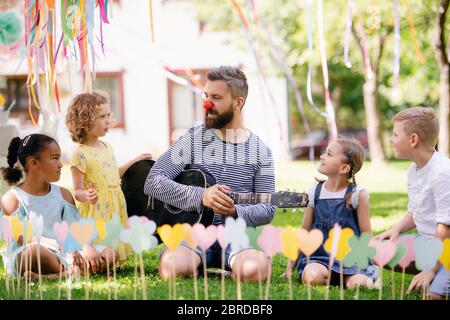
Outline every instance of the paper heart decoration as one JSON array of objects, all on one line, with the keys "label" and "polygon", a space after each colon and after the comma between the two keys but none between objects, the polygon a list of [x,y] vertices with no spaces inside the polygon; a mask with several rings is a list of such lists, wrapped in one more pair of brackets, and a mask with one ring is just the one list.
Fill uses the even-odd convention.
[{"label": "paper heart decoration", "polygon": [[181,242],[185,237],[185,227],[181,224],[176,224],[173,226],[166,224],[161,226],[157,229],[160,237],[163,242],[169,249],[171,251],[175,250],[179,245]]},{"label": "paper heart decoration", "polygon": [[93,231],[91,237],[88,241],[90,243],[95,240],[98,236],[98,233],[96,227],[96,222],[94,218],[82,218],[77,221],[77,222],[82,225],[87,224],[91,224],[93,229]]},{"label": "paper heart decoration", "polygon": [[369,263],[369,259],[374,258],[376,254],[376,249],[369,246],[369,243],[371,236],[368,232],[364,232],[360,237],[354,236],[349,239],[349,245],[351,250],[346,256],[344,260],[344,267],[351,267],[355,264],[361,271],[367,268]]},{"label": "paper heart decoration", "polygon": [[262,231],[262,228],[248,227],[246,229],[246,233],[249,239],[250,245],[252,248],[259,249],[259,244],[258,246],[257,240],[260,235]]},{"label": "paper heart decoration", "polygon": [[392,269],[396,268],[395,267],[400,261],[402,259],[406,256],[407,252],[407,245],[404,243],[400,242],[396,242],[396,252],[393,258],[389,261],[388,266]]},{"label": "paper heart decoration", "polygon": [[183,238],[191,248],[195,248],[197,245],[192,236],[192,226],[189,224],[188,223],[184,223],[183,225],[182,223],[184,230],[184,236]]},{"label": "paper heart decoration", "polygon": [[[63,249],[65,253],[73,253],[74,251],[81,250],[82,248],[80,244],[69,232],[65,241],[63,245]],[[70,227],[69,228],[70,230]]]},{"label": "paper heart decoration", "polygon": [[337,223],[334,228],[330,229],[328,238],[324,245],[325,250],[333,256],[338,260],[342,261],[345,257],[350,251],[350,247],[348,243],[349,239],[355,234],[351,228],[346,228],[342,229]]},{"label": "paper heart decoration", "polygon": [[22,236],[23,230],[23,225],[20,221],[19,217],[16,215],[9,217],[10,219],[10,228],[13,238],[15,242],[18,242],[20,236]]},{"label": "paper heart decoration", "polygon": [[106,232],[107,234],[102,243],[105,245],[114,249],[117,249],[120,243],[120,234],[123,229],[123,226],[120,220],[120,216],[116,213],[114,213],[110,221],[106,222],[105,226]]},{"label": "paper heart decoration", "polygon": [[98,234],[98,238],[102,241],[103,241],[107,234],[106,227],[106,225],[105,221],[101,219],[97,219],[96,221],[95,219],[95,226]]},{"label": "paper heart decoration", "polygon": [[369,242],[370,246],[375,248],[376,250],[376,255],[373,259],[374,261],[377,265],[382,267],[386,265],[394,256],[396,254],[397,246],[395,242],[390,240],[381,241],[374,238],[372,238]]},{"label": "paper heart decoration", "polygon": [[444,268],[448,270],[450,270],[450,239],[446,238],[448,239],[444,239],[443,244],[443,248],[440,258],[439,256],[439,261],[442,263]]},{"label": "paper heart decoration", "polygon": [[295,233],[298,240],[300,251],[306,256],[310,256],[322,245],[323,241],[323,233],[318,229],[313,229],[309,231],[305,229],[301,228],[297,229]]},{"label": "paper heart decoration", "polygon": [[225,226],[223,225],[217,225],[217,240],[222,249],[225,249],[228,245],[229,244],[227,240],[226,240],[224,236],[225,234]]},{"label": "paper heart decoration", "polygon": [[283,251],[281,240],[281,233],[283,229],[279,227],[275,227],[271,225],[265,225],[262,230],[257,242],[262,250],[270,257],[272,257],[276,254]]},{"label": "paper heart decoration", "polygon": [[235,219],[231,217],[227,217],[225,221],[225,229],[224,238],[231,246],[232,251],[239,251],[240,249],[248,247],[249,243],[249,239],[246,233],[246,221],[239,217]]},{"label": "paper heart decoration", "polygon": [[75,222],[70,225],[69,229],[71,234],[76,241],[82,246],[88,244],[94,233],[94,225],[90,223],[83,223],[83,224],[76,222]]},{"label": "paper heart decoration", "polygon": [[209,225],[206,229],[203,224],[196,223],[192,228],[192,237],[193,239],[202,250],[205,251],[210,247],[211,247],[216,240],[217,240],[217,227],[214,225]]},{"label": "paper heart decoration", "polygon": [[441,255],[443,247],[443,244],[441,240],[437,238],[426,239],[425,237],[417,236],[414,242],[414,246],[416,258],[415,264],[417,269],[423,271],[427,272],[431,270],[435,265],[437,261]]},{"label": "paper heart decoration", "polygon": [[145,216],[137,216],[136,215],[129,217],[127,220],[127,226],[131,226],[130,225],[130,221],[132,221],[131,223],[133,223],[138,220],[142,221],[140,222],[142,223],[144,223],[150,220]]},{"label": "paper heart decoration", "polygon": [[43,216],[41,215],[39,215],[33,211],[30,212],[29,220],[32,226],[32,232],[38,241],[41,239],[43,233],[44,225]]},{"label": "paper heart decoration", "polygon": [[3,222],[1,231],[4,242],[5,240],[8,244],[12,241],[13,237],[11,230],[10,224],[10,220],[4,217],[2,217]]},{"label": "paper heart decoration", "polygon": [[27,243],[31,242],[33,233],[32,226],[31,222],[27,219],[24,219],[23,222],[23,240],[26,244]]},{"label": "paper heart decoration", "polygon": [[283,254],[288,258],[291,260],[297,260],[299,253],[300,248],[299,245],[295,230],[295,228],[291,226],[286,226],[283,230],[280,235],[280,239],[282,244],[283,250]]},{"label": "paper heart decoration", "polygon": [[56,238],[61,246],[63,246],[65,242],[69,232],[69,226],[67,222],[68,221],[62,221],[59,223],[60,222],[55,222],[53,226],[53,230]]},{"label": "paper heart decoration", "polygon": [[122,242],[130,244],[134,252],[138,254],[142,254],[142,252],[146,251],[156,246],[158,242],[156,238],[153,234],[156,229],[156,225],[153,221],[149,220],[143,224],[141,219],[137,216],[133,216],[128,220],[129,228],[122,230],[120,234],[120,238]]},{"label": "paper heart decoration", "polygon": [[411,263],[411,262],[415,260],[414,242],[416,235],[404,235],[406,236],[402,236],[395,240],[396,243],[401,243],[405,244],[407,249],[406,251],[406,255],[401,259],[400,260],[398,264],[401,268],[407,268]]}]

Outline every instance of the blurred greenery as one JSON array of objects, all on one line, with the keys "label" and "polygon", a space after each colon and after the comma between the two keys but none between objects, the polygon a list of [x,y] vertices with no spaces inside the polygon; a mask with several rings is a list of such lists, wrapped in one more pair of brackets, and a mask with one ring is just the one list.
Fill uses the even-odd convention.
[{"label": "blurred greenery", "polygon": [[[366,32],[369,51],[372,61],[377,53],[379,41],[379,33],[384,31],[388,33],[380,65],[378,84],[379,102],[383,135],[387,139],[392,127],[391,119],[399,110],[418,105],[438,107],[439,89],[439,72],[433,45],[436,34],[435,25],[439,1],[423,1],[417,0],[399,1],[400,28],[401,38],[399,82],[397,95],[393,89],[394,47],[393,31],[394,25],[394,14],[393,1],[389,0],[369,1],[355,0],[353,8],[353,23],[359,23],[359,14]],[[324,34],[330,81],[331,99],[337,111],[336,117],[338,129],[365,128],[365,121],[362,87],[364,82],[363,59],[359,48],[352,35],[350,42],[349,58],[352,66],[349,70],[344,64],[344,39],[348,0],[324,0],[323,5]],[[328,128],[325,119],[313,110],[306,98],[306,86],[309,56],[308,52],[307,1],[278,0],[280,1],[256,1],[256,10],[266,23],[274,40],[284,56],[284,60],[292,71],[302,95],[308,122],[313,130]],[[212,31],[232,31],[233,35],[230,41],[245,50],[250,50],[245,29],[241,25],[239,18],[230,1],[212,0],[193,0],[200,20],[205,22],[205,29]],[[269,75],[284,75],[272,58],[267,35],[259,22],[257,24],[249,0],[237,0],[252,26],[254,43],[258,43],[265,71]],[[313,68],[312,83],[312,92],[314,103],[324,111],[324,93],[318,35],[317,1],[312,1],[313,53],[311,59]],[[291,138],[296,139],[305,135],[301,117],[296,105],[293,88],[290,87]],[[417,36],[418,46],[424,57],[424,64],[420,63],[416,53],[414,37],[410,28],[409,11],[412,15]],[[446,34],[449,34],[450,24],[446,23]]]}]

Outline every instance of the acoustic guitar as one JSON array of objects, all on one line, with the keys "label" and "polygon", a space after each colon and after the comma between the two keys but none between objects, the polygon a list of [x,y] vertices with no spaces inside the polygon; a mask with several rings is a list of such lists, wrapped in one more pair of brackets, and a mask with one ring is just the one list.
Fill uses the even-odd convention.
[{"label": "acoustic guitar", "polygon": [[[173,225],[179,223],[187,223],[191,224],[200,223],[206,226],[212,224],[214,215],[212,209],[204,207],[200,212],[194,211],[188,212],[170,205],[150,196],[144,194],[144,185],[149,172],[154,164],[154,160],[141,160],[130,166],[123,176],[121,182],[121,187],[126,199],[127,209],[129,216],[133,215],[144,216],[154,221],[158,227],[165,224]],[[305,193],[300,193],[284,191],[274,193],[229,193],[235,204],[247,204],[270,203],[275,206],[281,208],[293,208],[306,207],[308,203],[308,195]],[[190,186],[197,186],[206,188],[215,184],[215,179],[211,176],[199,170],[187,166],[174,180],[175,182]]]}]

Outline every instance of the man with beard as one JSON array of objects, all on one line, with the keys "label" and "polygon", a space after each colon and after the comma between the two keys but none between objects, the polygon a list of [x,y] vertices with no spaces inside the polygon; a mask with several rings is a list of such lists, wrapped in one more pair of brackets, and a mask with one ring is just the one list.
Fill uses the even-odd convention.
[{"label": "man with beard", "polygon": [[[254,227],[270,223],[276,210],[272,204],[237,204],[228,196],[230,192],[243,193],[274,193],[274,179],[273,158],[270,150],[258,137],[244,126],[242,111],[248,92],[248,86],[245,74],[237,68],[225,66],[208,71],[204,92],[205,124],[191,128],[187,133],[178,140],[156,161],[147,178],[144,189],[144,193],[173,206],[186,211],[200,211],[203,206],[213,209],[214,215],[213,225],[224,224],[226,217],[243,218],[248,226]],[[267,277],[270,259],[261,251],[247,247],[234,252],[229,244],[225,251],[225,269],[231,271],[234,278],[238,273],[241,280],[258,281],[259,276],[264,281]],[[174,251],[165,250],[161,255],[159,273],[162,278],[167,279],[175,272],[175,276],[190,275],[203,266],[200,248],[191,249],[185,241]],[[187,165],[200,170],[214,177],[217,184],[207,188],[183,185],[173,181]],[[206,252],[207,267],[221,267],[221,248],[217,240]]]}]

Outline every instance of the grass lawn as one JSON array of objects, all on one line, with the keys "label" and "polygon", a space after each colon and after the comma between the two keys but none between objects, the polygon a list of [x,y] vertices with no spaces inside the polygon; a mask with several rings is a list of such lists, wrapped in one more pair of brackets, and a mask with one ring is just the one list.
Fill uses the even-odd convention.
[{"label": "grass lawn", "polygon": [[[373,232],[377,234],[385,230],[397,222],[405,212],[407,203],[406,186],[406,173],[409,163],[403,162],[392,162],[382,167],[374,167],[367,162],[363,167],[362,171],[357,174],[357,182],[367,188],[370,194],[371,217]],[[108,285],[105,276],[90,276],[89,291],[89,299],[108,299],[108,292],[116,289],[118,293],[118,299],[142,299],[142,289],[139,280],[135,286],[134,271],[134,255],[117,270],[117,283]],[[314,181],[316,164],[306,161],[296,161],[280,164],[276,168],[277,190],[289,189],[300,191],[305,190]],[[169,299],[169,283],[160,279],[158,275],[158,257],[163,248],[159,246],[144,254],[145,275],[148,294],[148,299]],[[288,281],[280,277],[284,270],[288,259],[279,254],[274,257],[271,284],[270,299],[288,299]],[[401,273],[392,274],[391,270],[384,270],[383,275],[384,285],[382,295],[383,299],[399,298],[401,279]],[[272,225],[281,226],[299,226],[302,219],[302,212],[298,210],[294,212],[277,209]],[[193,281],[191,277],[186,279],[177,279],[176,284],[177,299],[194,299]],[[0,299],[24,299],[23,282],[20,292],[15,294],[7,293],[4,269],[0,268]],[[243,299],[259,300],[259,284],[245,283],[241,285]],[[221,281],[219,276],[208,277],[209,299],[220,299]],[[58,281],[45,281],[43,286],[44,294],[44,299],[58,299]],[[307,299],[307,289],[298,282],[298,276],[294,273],[293,282],[293,299]],[[72,294],[72,299],[85,299],[85,286],[82,279],[73,283]],[[225,289],[225,298],[228,300],[237,298],[236,284],[231,278],[226,278]],[[360,289],[360,299],[366,299],[374,300],[378,299],[379,290],[374,289]],[[311,290],[313,299],[324,299],[325,287],[316,287]],[[65,167],[60,184],[69,188],[71,183],[69,172]],[[330,292],[330,299],[339,299],[339,287],[331,287]],[[199,292],[199,299],[204,299],[203,286],[203,279],[201,276],[198,280]],[[422,299],[419,291],[411,294],[405,294],[403,299]],[[32,287],[32,299],[39,299],[38,284],[34,283]],[[356,290],[345,290],[345,299],[354,299]],[[64,283],[61,287],[61,299],[67,299],[66,286]],[[412,276],[406,275],[405,292]]]}]

